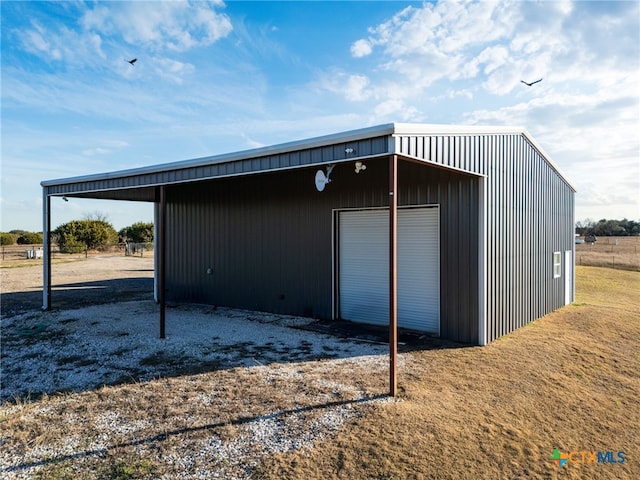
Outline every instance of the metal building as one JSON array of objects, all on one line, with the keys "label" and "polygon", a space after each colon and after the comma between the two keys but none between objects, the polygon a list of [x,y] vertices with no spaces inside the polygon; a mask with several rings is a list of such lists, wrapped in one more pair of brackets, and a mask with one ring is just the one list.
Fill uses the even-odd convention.
[{"label": "metal building", "polygon": [[[43,182],[44,232],[50,232],[50,198],[58,196],[155,202],[158,249],[156,274],[159,296],[176,302],[195,302],[328,319],[397,325],[465,343],[485,344],[574,300],[574,187],[528,133],[523,128],[450,126],[394,123],[241,152],[110,173]],[[50,257],[45,255],[43,308],[51,306]]]}]

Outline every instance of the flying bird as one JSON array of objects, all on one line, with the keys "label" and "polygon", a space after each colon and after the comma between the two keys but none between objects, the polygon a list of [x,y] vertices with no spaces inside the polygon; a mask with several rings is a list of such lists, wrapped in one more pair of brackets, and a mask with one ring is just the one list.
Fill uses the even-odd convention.
[{"label": "flying bird", "polygon": [[134,65],[137,60],[137,58],[133,58],[133,59],[127,61],[129,64]]},{"label": "flying bird", "polygon": [[526,82],[523,80],[521,80],[522,83],[530,87],[535,84],[543,80],[543,78],[541,78],[537,80],[530,83]]}]

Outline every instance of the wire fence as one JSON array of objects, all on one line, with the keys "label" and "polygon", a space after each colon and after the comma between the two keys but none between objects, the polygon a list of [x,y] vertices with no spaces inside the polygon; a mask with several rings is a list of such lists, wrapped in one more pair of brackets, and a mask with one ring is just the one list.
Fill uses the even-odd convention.
[{"label": "wire fence", "polygon": [[137,256],[144,257],[146,252],[147,255],[152,254],[154,247],[153,243],[124,243],[124,252],[125,256]]},{"label": "wire fence", "polygon": [[[52,258],[79,258],[106,254],[144,257],[146,256],[153,255],[154,243],[120,243],[120,244],[99,250],[90,250],[86,248],[82,252],[74,253],[65,253],[61,251],[58,245],[52,243],[51,250]],[[44,249],[42,244],[36,245],[4,245],[0,246],[0,260],[6,264],[10,262],[29,261],[33,261],[42,260],[44,256]]]},{"label": "wire fence", "polygon": [[[640,236],[632,237],[599,237],[595,243],[584,243],[576,244],[576,256],[575,261],[576,265],[593,266],[635,271],[640,271]],[[52,258],[76,258],[107,254],[145,257],[153,254],[154,243],[126,243],[118,244],[104,250],[94,251],[86,249],[82,253],[71,254],[63,253],[56,244],[52,244]],[[43,245],[4,245],[0,247],[0,259],[5,263],[13,261],[41,261],[44,255]]]},{"label": "wire fence", "polygon": [[593,266],[634,271],[640,271],[640,236],[634,236],[632,237],[599,237],[595,243],[582,243],[576,245],[576,265]]}]

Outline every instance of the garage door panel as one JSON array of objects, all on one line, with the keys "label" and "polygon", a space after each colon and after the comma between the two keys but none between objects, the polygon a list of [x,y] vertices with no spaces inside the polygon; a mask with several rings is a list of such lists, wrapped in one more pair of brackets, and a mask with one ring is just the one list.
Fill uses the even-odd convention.
[{"label": "garage door panel", "polygon": [[373,212],[342,212],[339,217],[340,247],[339,265],[348,265],[348,268],[340,269],[340,293],[341,317],[347,319],[356,318],[366,322],[378,324],[384,322],[381,312],[388,310],[388,296],[382,297],[376,293],[388,288],[388,282],[381,276],[370,276],[369,272],[383,270],[388,256],[388,239],[379,233],[384,228],[382,215],[368,215]]},{"label": "garage door panel", "polygon": [[[339,213],[339,290],[340,314],[342,318],[354,321],[384,325],[388,325],[389,305],[389,277],[388,210],[368,210],[364,211],[347,211]],[[403,327],[439,334],[439,208],[423,208],[400,209],[398,213],[398,325]]]}]

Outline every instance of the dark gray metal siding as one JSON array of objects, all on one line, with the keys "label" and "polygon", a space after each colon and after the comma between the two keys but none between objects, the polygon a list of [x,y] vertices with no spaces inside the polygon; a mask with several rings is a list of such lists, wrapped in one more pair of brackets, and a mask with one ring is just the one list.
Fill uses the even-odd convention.
[{"label": "dark gray metal siding", "polygon": [[521,135],[488,136],[483,146],[487,161],[487,324],[487,340],[491,341],[524,325],[564,305],[564,272],[561,278],[553,278],[553,251],[574,250],[574,192],[534,147]]},{"label": "dark gray metal siding", "polygon": [[[332,181],[322,193],[314,189],[314,168],[204,182],[168,188],[168,298],[177,301],[187,301],[323,318],[332,317],[332,273],[333,212],[337,209],[388,206],[388,159],[369,160],[366,172],[355,175],[352,163],[337,165],[331,175]],[[477,244],[472,240],[478,237],[477,211],[478,191],[476,178],[421,165],[399,162],[400,205],[441,204],[441,333],[443,337],[471,343],[477,342],[478,324]]]},{"label": "dark gray metal siding", "polygon": [[433,162],[451,168],[482,175],[486,174],[486,153],[481,147],[487,136],[483,135],[404,135],[397,137],[397,146],[401,154]]},{"label": "dark gray metal siding", "polygon": [[[570,250],[574,251],[574,190],[523,134],[480,135],[412,135],[398,136],[396,144],[402,153],[438,164],[487,176],[487,343],[564,305],[564,270],[561,278],[553,278],[553,252]],[[443,292],[443,296],[455,296],[455,292]]]},{"label": "dark gray metal siding", "polygon": [[[164,167],[160,165],[157,171],[140,173],[135,170],[116,172],[106,175],[97,175],[94,180],[90,176],[73,181],[43,182],[47,195],[66,195],[100,197],[94,192],[111,191],[113,197],[115,192],[120,191],[124,192],[129,189],[142,189],[159,185],[170,185],[223,177],[244,175],[272,170],[281,170],[319,164],[343,161],[352,157],[365,157],[388,153],[389,146],[388,135],[350,141],[338,142],[328,145],[281,152],[276,154],[255,155],[245,158],[233,156],[225,162],[225,156],[170,164]],[[354,153],[348,153],[346,149],[352,149]],[[140,200],[148,200],[147,196]]]},{"label": "dark gray metal siding", "polygon": [[[564,305],[564,276],[553,279],[553,251],[574,251],[574,190],[526,134],[482,131],[440,134],[424,126],[425,134],[406,134],[406,127],[384,126],[375,129],[251,151],[123,172],[43,182],[44,194],[157,202],[154,186],[167,185],[169,206],[169,298],[325,318],[331,317],[332,241],[333,211],[337,209],[388,206],[387,154],[395,153],[424,161],[424,165],[400,161],[399,205],[440,204],[441,217],[441,336],[471,343],[479,342],[481,309],[486,302],[486,329],[483,340],[488,342]],[[314,191],[313,175],[318,165],[336,163],[331,182],[323,193]],[[474,175],[485,176],[486,251],[480,252],[480,194],[478,180]],[[356,176],[351,157],[365,158],[368,170]],[[477,264],[485,252],[487,259],[483,284]]]}]

